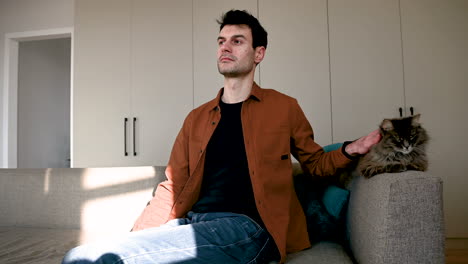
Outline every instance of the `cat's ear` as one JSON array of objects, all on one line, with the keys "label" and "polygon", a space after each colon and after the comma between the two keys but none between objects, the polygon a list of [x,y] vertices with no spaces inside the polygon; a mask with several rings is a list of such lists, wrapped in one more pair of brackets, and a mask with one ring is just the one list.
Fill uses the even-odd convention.
[{"label": "cat's ear", "polygon": [[394,129],[394,127],[392,121],[388,119],[384,119],[381,124],[381,129],[385,131],[390,131]]},{"label": "cat's ear", "polygon": [[417,114],[417,115],[412,116],[412,126],[415,127],[420,126],[420,121],[419,121],[421,114]]}]

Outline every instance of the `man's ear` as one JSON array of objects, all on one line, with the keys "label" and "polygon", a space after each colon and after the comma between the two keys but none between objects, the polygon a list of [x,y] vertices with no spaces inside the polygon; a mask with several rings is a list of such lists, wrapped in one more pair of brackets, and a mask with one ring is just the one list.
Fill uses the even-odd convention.
[{"label": "man's ear", "polygon": [[263,59],[265,55],[266,50],[264,46],[259,46],[255,48],[254,62],[258,65]]}]

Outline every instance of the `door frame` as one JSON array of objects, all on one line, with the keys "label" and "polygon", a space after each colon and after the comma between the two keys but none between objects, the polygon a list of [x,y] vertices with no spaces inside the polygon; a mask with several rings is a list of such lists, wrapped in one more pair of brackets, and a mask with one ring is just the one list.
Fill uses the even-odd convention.
[{"label": "door frame", "polygon": [[[10,33],[5,34],[4,70],[3,97],[3,158],[1,167],[6,168],[17,168],[17,142],[18,94],[18,68],[19,42],[38,40],[42,40],[64,38],[71,38],[70,92],[70,134],[70,142],[73,142],[73,63],[74,54],[73,35],[74,27],[67,27],[63,28],[58,28],[41,30]],[[70,155],[73,154],[73,144],[70,143]],[[71,166],[73,166],[73,157],[70,156],[72,161]]]}]

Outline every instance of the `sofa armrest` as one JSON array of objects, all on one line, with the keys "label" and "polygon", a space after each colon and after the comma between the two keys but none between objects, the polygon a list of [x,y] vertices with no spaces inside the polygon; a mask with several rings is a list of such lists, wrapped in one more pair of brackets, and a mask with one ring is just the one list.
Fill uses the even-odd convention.
[{"label": "sofa armrest", "polygon": [[378,175],[368,180],[362,177],[356,177],[352,184],[347,219],[347,233],[350,248],[357,262],[377,264],[382,263],[445,263],[444,247],[445,241],[443,210],[443,183],[439,177],[434,177],[425,172],[407,171],[408,172]]}]

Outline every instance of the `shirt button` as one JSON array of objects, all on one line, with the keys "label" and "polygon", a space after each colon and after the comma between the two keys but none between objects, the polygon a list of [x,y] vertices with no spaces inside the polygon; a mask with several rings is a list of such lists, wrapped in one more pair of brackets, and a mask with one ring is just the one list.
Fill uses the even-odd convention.
[{"label": "shirt button", "polygon": [[213,121],[212,124],[213,125],[215,125],[217,123]]}]

